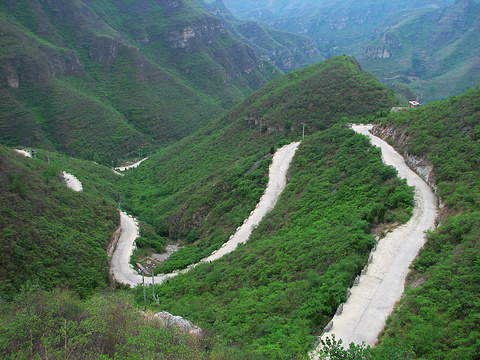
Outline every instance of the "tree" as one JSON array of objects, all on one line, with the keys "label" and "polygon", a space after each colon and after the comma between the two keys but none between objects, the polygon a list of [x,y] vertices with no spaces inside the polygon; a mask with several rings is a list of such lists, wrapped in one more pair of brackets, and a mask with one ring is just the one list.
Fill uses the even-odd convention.
[{"label": "tree", "polygon": [[337,341],[334,334],[331,339],[328,336],[325,340],[321,340],[322,347],[318,353],[321,359],[328,359],[335,360],[339,359],[358,360],[371,359],[372,355],[370,351],[370,346],[366,346],[365,342],[359,345],[350,342],[349,348],[345,349],[342,345],[343,341],[341,339]]}]

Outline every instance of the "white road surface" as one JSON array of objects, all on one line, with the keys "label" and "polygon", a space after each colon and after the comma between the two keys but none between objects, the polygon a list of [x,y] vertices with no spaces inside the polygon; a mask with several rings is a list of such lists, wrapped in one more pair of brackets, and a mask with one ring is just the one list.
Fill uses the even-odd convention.
[{"label": "white road surface", "polygon": [[322,335],[323,340],[335,333],[336,340],[343,339],[343,345],[347,346],[351,343],[360,344],[364,341],[367,345],[374,346],[378,338],[379,333],[384,329],[387,317],[393,310],[396,303],[401,297],[404,290],[404,283],[409,270],[409,266],[425,243],[425,231],[434,229],[437,212],[437,200],[429,186],[415,173],[406,165],[402,157],[388,144],[370,133],[372,125],[363,125],[361,126],[353,126],[353,130],[370,137],[371,143],[381,148],[384,162],[397,168],[399,177],[407,179],[407,183],[411,186],[415,186],[415,204],[413,216],[408,223],[398,228],[379,241],[371,263],[366,273],[360,277],[359,284],[351,288],[351,295],[343,307],[343,312],[333,318],[333,327],[329,332]]},{"label": "white road surface", "polygon": [[[275,206],[276,202],[286,186],[286,176],[292,159],[300,143],[296,142],[285,146],[277,150],[269,169],[269,181],[265,192],[255,209],[245,221],[243,225],[237,229],[236,233],[218,250],[214,252],[208,257],[200,261],[200,263],[213,261],[235,250],[238,244],[246,242],[254,228],[269,211]],[[121,234],[111,260],[111,270],[117,282],[134,286],[142,282],[142,278],[129,263],[134,247],[134,241],[138,236],[138,226],[136,220],[121,211]],[[178,274],[187,272],[198,264],[194,264],[184,270],[162,275],[155,276],[155,284],[159,284],[167,278],[171,278],[177,276]],[[151,283],[153,278],[149,277],[144,279],[146,283]]]},{"label": "white road surface", "polygon": [[30,152],[26,150],[19,149],[15,149],[16,152],[26,157],[32,157]]},{"label": "white road surface", "polygon": [[[62,174],[66,185],[73,190],[78,192],[83,190],[83,187],[81,182],[73,175],[64,171]],[[24,156],[28,157],[32,157],[30,152],[26,150],[19,149],[15,149],[16,152]]]},{"label": "white road surface", "polygon": [[253,229],[259,224],[262,219],[269,211],[273,209],[279,197],[283,191],[286,185],[286,177],[290,164],[297,149],[300,143],[296,142],[283,147],[276,152],[269,170],[269,181],[264,194],[255,208],[251,213],[248,219],[245,220],[242,226],[238,228],[234,235],[218,250],[206,258],[201,260],[201,262],[210,262],[220,258],[225,255],[235,250],[238,244],[246,243],[251,234]]},{"label": "white road surface", "polygon": [[63,174],[64,179],[67,186],[68,187],[78,192],[83,190],[83,187],[81,182],[73,175],[64,171]]},{"label": "white road surface", "polygon": [[114,168],[114,170],[123,171],[131,169],[138,167],[141,163],[148,159],[148,157],[147,157],[140,160],[133,164],[125,166],[117,167]]}]

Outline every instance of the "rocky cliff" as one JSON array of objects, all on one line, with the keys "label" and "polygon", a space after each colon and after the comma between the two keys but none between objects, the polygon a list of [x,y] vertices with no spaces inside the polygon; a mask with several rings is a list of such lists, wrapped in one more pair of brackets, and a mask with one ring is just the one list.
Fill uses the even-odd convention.
[{"label": "rocky cliff", "polygon": [[389,126],[384,126],[378,122],[372,129],[372,133],[382,138],[391,144],[393,144],[397,151],[404,157],[405,161],[410,168],[418,174],[434,189],[436,188],[435,174],[433,166],[428,160],[426,156],[418,156],[410,154],[407,152],[409,140],[408,133],[408,128],[397,128]]},{"label": "rocky cliff", "polygon": [[304,36],[282,31],[271,29],[256,21],[243,21],[233,16],[221,0],[217,0],[211,4],[202,3],[203,6],[211,13],[218,17],[223,23],[226,29],[230,32],[238,39],[254,48],[261,59],[272,63],[283,71],[288,72],[316,63],[325,59],[321,54],[314,40]]}]

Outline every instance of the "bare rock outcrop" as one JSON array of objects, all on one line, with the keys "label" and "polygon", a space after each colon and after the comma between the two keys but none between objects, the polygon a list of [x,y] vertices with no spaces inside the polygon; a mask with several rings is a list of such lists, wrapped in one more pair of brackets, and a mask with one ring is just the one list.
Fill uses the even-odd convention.
[{"label": "bare rock outcrop", "polygon": [[375,124],[371,132],[388,142],[395,145],[394,146],[403,156],[407,165],[415,172],[422,177],[429,186],[436,192],[436,184],[434,167],[429,161],[426,156],[419,156],[408,153],[408,145],[410,141],[407,132],[407,128],[397,128],[385,126],[379,124]]},{"label": "bare rock outcrop", "polygon": [[164,311],[158,313],[152,314],[143,313],[146,318],[151,321],[158,321],[162,325],[168,327],[172,327],[178,329],[181,333],[199,336],[203,335],[202,334],[202,329],[191,322],[185,319],[180,316],[176,316]]}]

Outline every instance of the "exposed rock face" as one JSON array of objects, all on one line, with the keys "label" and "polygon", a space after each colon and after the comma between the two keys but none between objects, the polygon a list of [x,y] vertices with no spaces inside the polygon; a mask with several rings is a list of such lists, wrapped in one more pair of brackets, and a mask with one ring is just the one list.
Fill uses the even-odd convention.
[{"label": "exposed rock face", "polygon": [[[246,38],[248,42],[257,52],[261,59],[272,62],[278,67],[285,72],[292,71],[311,64],[320,57],[320,53],[314,41],[308,38],[292,34],[293,41],[287,41],[283,42],[281,38],[283,34],[277,33],[270,33],[271,30],[266,29],[257,22],[252,21],[248,21],[237,26],[238,31]],[[279,39],[275,39],[273,36],[278,35]]]},{"label": "exposed rock face", "polygon": [[19,86],[19,79],[17,74],[15,73],[9,73],[11,74],[7,74],[7,81],[8,85],[12,88],[18,88]]},{"label": "exposed rock face", "polygon": [[163,311],[155,314],[151,318],[158,320],[162,325],[167,326],[171,326],[179,329],[182,333],[194,335],[202,335],[202,329],[195,325],[191,322],[179,316],[175,316],[167,312]]},{"label": "exposed rock face", "polygon": [[220,21],[212,17],[206,17],[190,23],[186,26],[182,28],[172,30],[165,35],[165,39],[170,43],[173,48],[178,49],[184,49],[186,53],[191,52],[203,47],[206,44],[211,44],[216,40],[218,36],[225,35],[227,32]]},{"label": "exposed rock face", "polygon": [[383,59],[392,57],[394,55],[390,50],[390,49],[385,46],[380,47],[368,46],[364,48],[364,54],[366,54],[369,58],[374,59]]},{"label": "exposed rock face", "polygon": [[364,48],[363,52],[368,58],[373,59],[384,59],[393,57],[395,53],[401,46],[400,40],[397,35],[391,32],[385,32],[380,34],[379,33],[379,38],[376,42],[380,45],[369,45]]},{"label": "exposed rock face", "polygon": [[416,156],[408,153],[408,147],[409,139],[407,133],[407,129],[400,128],[384,127],[379,124],[377,124],[373,127],[372,132],[390,143],[394,143],[396,148],[401,151],[407,165],[427,182],[428,185],[434,189],[436,188],[435,174],[433,166],[426,157]]},{"label": "exposed rock face", "polygon": [[84,76],[84,65],[79,58],[76,52],[65,50],[55,51],[50,48],[44,48],[40,47],[36,50],[38,58],[25,56],[9,59],[0,64],[0,68],[3,68],[4,76],[4,80],[10,88],[20,88],[25,81],[36,82],[44,83],[49,79],[59,75],[69,75]]},{"label": "exposed rock face", "polygon": [[455,30],[461,30],[466,28],[469,17],[469,13],[473,13],[472,8],[474,4],[472,0],[457,0],[453,5],[443,10],[438,12],[436,18],[438,30],[432,34],[429,41],[431,47],[447,42],[454,36]]},{"label": "exposed rock face", "polygon": [[226,30],[228,31],[239,40],[248,44],[255,50],[260,59],[270,62],[285,72],[293,71],[305,66],[324,60],[314,40],[300,35],[271,29],[264,26],[256,21],[242,21],[234,17],[225,6],[221,0],[217,0],[211,4],[204,4],[205,8],[221,20]]},{"label": "exposed rock face", "polygon": [[[263,65],[262,61],[253,48],[244,43],[236,40],[232,41],[231,35],[220,20],[211,16],[205,16],[189,23],[182,27],[171,30],[164,35],[165,40],[169,43],[171,47],[188,56],[196,52],[204,52],[209,55],[212,60],[221,66],[224,70],[222,76],[225,85],[230,86],[232,81],[253,73],[258,70],[259,73],[264,73]],[[260,76],[254,76],[249,79],[249,83],[244,85],[257,89],[267,82],[265,73],[264,77]],[[224,41],[229,42],[229,47],[223,44]],[[184,73],[188,74],[189,69],[184,69]]]}]

